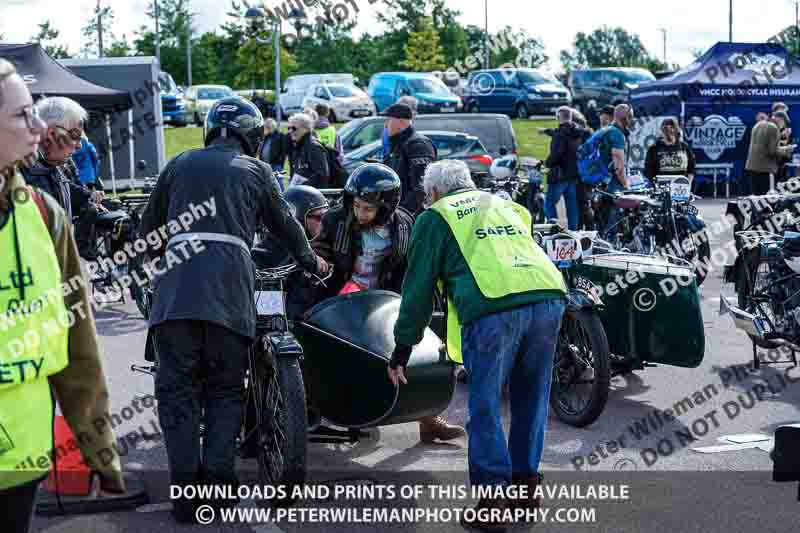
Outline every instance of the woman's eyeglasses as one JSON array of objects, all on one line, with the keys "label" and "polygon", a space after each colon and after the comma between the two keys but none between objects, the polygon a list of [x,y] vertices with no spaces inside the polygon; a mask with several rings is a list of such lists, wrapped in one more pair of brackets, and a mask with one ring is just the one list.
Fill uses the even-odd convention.
[{"label": "woman's eyeglasses", "polygon": [[34,123],[36,119],[39,119],[39,110],[35,107],[31,106],[23,109],[21,113],[24,119],[29,130],[34,130]]},{"label": "woman's eyeglasses", "polygon": [[289,126],[287,129],[287,131],[292,132],[297,131],[298,128],[294,126]]}]

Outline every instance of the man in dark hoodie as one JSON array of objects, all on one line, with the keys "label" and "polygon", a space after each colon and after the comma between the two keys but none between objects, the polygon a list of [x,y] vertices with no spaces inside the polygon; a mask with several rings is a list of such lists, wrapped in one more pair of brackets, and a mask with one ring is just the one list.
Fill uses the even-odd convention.
[{"label": "man in dark hoodie", "polygon": [[647,151],[645,165],[645,176],[652,181],[657,175],[674,176],[686,176],[692,182],[695,174],[695,157],[691,148],[681,139],[682,135],[677,120],[672,117],[666,117],[661,124],[662,136]]},{"label": "man in dark hoodie", "polygon": [[546,165],[550,170],[548,177],[548,186],[545,203],[545,213],[548,218],[557,218],[556,206],[562,195],[565,199],[569,230],[578,230],[578,209],[576,188],[579,176],[577,166],[577,150],[582,143],[583,131],[577,128],[572,120],[572,110],[568,107],[563,107],[558,110],[559,128],[551,140],[550,153],[546,161]]}]

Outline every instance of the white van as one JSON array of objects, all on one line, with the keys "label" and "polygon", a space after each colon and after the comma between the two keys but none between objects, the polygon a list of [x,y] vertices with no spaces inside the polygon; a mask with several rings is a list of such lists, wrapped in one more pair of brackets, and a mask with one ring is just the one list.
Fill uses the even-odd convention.
[{"label": "white van", "polygon": [[303,101],[306,95],[308,89],[311,85],[333,83],[351,86],[355,85],[355,80],[353,74],[341,73],[333,74],[317,74],[297,75],[288,77],[285,82],[279,100],[283,116],[289,116],[294,113],[303,111]]}]

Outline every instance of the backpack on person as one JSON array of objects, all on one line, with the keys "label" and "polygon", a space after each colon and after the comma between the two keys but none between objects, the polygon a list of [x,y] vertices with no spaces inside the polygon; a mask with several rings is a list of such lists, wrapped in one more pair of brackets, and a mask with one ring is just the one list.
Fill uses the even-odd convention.
[{"label": "backpack on person", "polygon": [[333,188],[344,188],[345,185],[349,175],[342,165],[339,158],[340,156],[338,150],[320,142],[320,144],[326,152],[330,177],[330,186]]},{"label": "backpack on person", "polygon": [[608,129],[608,126],[593,133],[589,139],[579,147],[577,152],[578,166],[578,172],[583,183],[592,186],[596,186],[602,183],[607,183],[611,178],[608,164],[603,161],[602,152],[602,142]]}]

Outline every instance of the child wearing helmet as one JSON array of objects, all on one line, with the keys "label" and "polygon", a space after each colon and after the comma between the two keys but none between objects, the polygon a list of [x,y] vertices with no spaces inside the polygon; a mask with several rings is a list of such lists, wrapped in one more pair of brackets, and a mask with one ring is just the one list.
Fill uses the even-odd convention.
[{"label": "child wearing helmet", "polygon": [[357,168],[351,175],[345,185],[342,204],[331,209],[323,219],[321,232],[312,244],[321,256],[330,258],[334,263],[334,275],[328,284],[330,297],[337,294],[347,285],[356,290],[379,289],[389,290],[399,293],[406,267],[406,256],[413,223],[412,215],[399,207],[401,192],[400,178],[392,169],[382,164],[370,163]]}]

